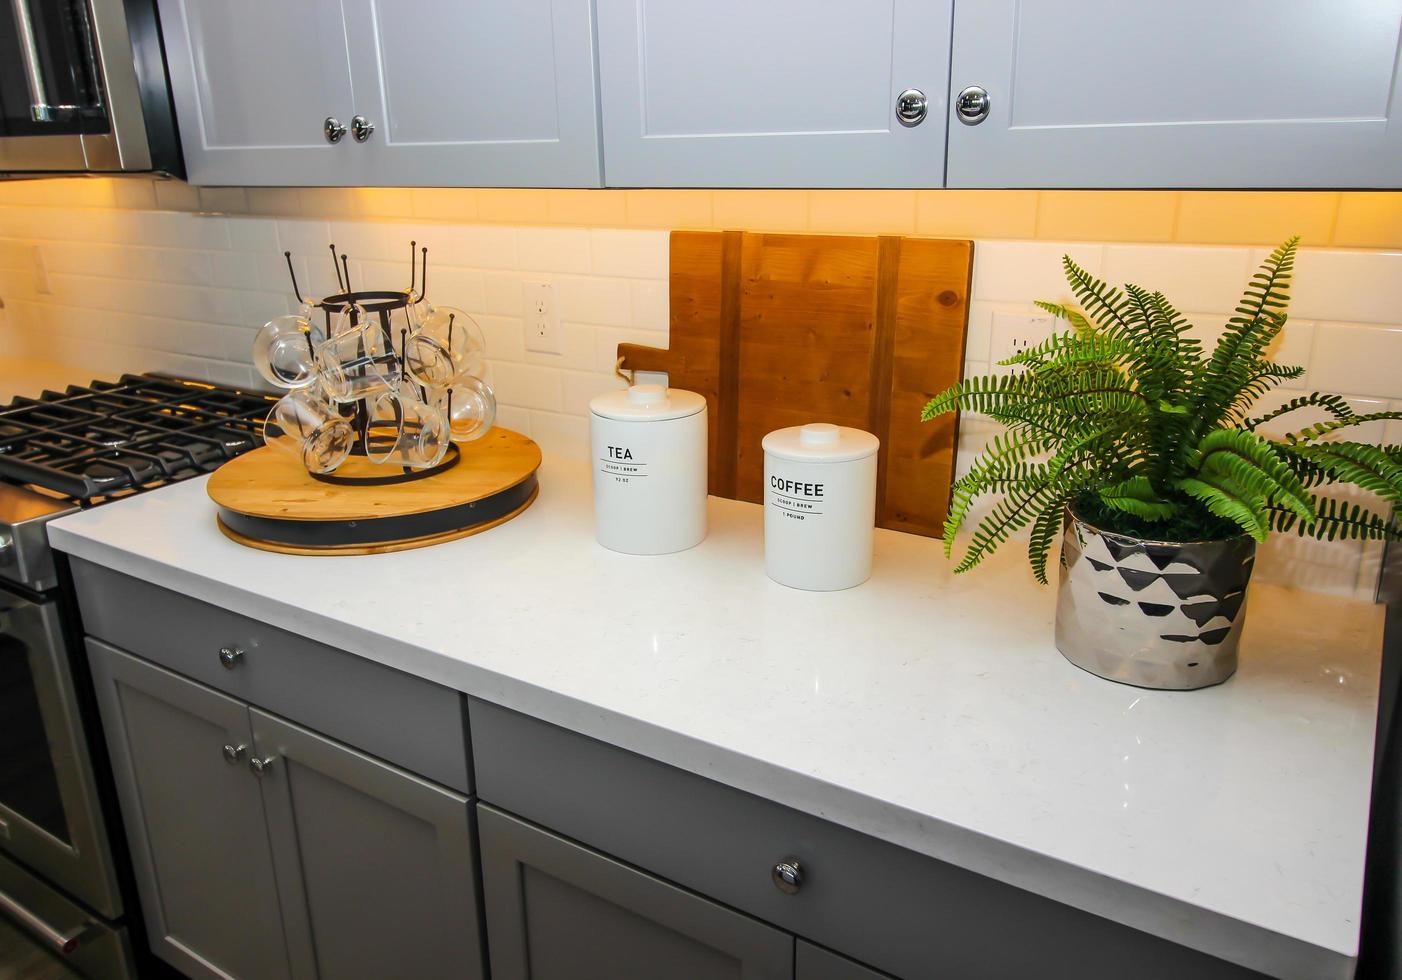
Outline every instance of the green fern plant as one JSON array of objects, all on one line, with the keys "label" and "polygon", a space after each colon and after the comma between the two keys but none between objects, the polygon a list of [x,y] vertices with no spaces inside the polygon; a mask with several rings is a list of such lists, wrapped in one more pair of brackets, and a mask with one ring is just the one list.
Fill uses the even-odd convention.
[{"label": "green fern plant", "polygon": [[[1247,534],[1260,542],[1274,529],[1324,539],[1402,537],[1396,518],[1315,494],[1316,487],[1347,482],[1376,494],[1392,509],[1402,508],[1402,448],[1342,440],[1347,429],[1381,419],[1402,418],[1402,413],[1357,414],[1337,395],[1302,394],[1265,414],[1252,415],[1252,404],[1275,385],[1299,377],[1304,369],[1274,364],[1268,352],[1284,326],[1298,237],[1275,249],[1252,278],[1215,349],[1206,352],[1190,332],[1191,326],[1163,295],[1134,285],[1112,288],[1065,256],[1063,269],[1080,309],[1044,301],[1036,304],[1069,324],[1070,329],[1001,363],[1018,369],[1009,375],[967,378],[932,398],[921,413],[924,421],[957,409],[979,412],[1006,426],[963,478],[956,481],[943,534],[947,557],[974,502],[985,493],[1003,495],[977,528],[955,571],[968,571],[1022,527],[1031,526],[1028,554],[1036,577],[1045,584],[1049,550],[1060,532],[1067,506],[1102,529],[1154,540],[1191,541]],[[1273,440],[1257,431],[1264,424],[1301,409],[1321,410],[1329,419]]]}]

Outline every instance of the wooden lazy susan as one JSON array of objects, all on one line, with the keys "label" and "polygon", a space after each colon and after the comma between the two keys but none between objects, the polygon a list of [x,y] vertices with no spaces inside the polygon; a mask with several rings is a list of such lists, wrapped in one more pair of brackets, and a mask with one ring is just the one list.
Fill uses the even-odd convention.
[{"label": "wooden lazy susan", "polygon": [[542,459],[539,447],[526,436],[508,429],[494,428],[482,439],[459,446],[461,458],[453,465],[418,479],[393,484],[372,482],[384,469],[356,456],[344,462],[330,481],[311,476],[295,458],[266,446],[229,461],[211,476],[207,491],[219,508],[218,523],[222,533],[243,545],[280,553],[306,555],[361,555],[412,549],[464,537],[507,522],[528,508],[538,494],[536,472]]}]

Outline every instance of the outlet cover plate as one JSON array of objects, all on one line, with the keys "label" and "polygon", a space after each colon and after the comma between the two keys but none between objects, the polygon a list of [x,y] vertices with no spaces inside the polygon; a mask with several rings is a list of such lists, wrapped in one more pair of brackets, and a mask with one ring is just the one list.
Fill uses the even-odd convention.
[{"label": "outlet cover plate", "polygon": [[563,336],[559,321],[557,295],[553,282],[541,279],[527,279],[523,284],[525,349],[529,351],[556,354],[564,354]]},{"label": "outlet cover plate", "polygon": [[1030,314],[995,311],[992,318],[990,360],[992,373],[1000,375],[1012,374],[1017,368],[999,365],[998,362],[1013,356],[1050,338],[1055,331],[1056,319],[1049,314]]}]

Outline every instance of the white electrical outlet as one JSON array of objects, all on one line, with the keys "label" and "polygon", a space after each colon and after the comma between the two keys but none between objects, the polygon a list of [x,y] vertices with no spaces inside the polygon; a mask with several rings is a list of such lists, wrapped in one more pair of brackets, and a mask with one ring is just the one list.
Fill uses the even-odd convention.
[{"label": "white electrical outlet", "polygon": [[999,365],[998,362],[1014,356],[1050,338],[1055,330],[1056,319],[1049,315],[994,312],[992,322],[990,359],[992,363],[991,369],[994,374],[1009,374],[1018,368]]},{"label": "white electrical outlet", "polygon": [[563,337],[559,322],[555,288],[552,282],[545,280],[529,280],[524,283],[525,333],[525,348],[530,351],[559,354],[563,354]]}]

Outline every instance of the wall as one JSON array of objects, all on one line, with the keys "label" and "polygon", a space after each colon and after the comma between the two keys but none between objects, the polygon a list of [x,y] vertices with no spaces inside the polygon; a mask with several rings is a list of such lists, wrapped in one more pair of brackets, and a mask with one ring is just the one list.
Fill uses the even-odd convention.
[{"label": "wall", "polygon": [[[1058,262],[1068,252],[1096,275],[1158,287],[1190,315],[1206,340],[1220,330],[1251,270],[1271,245],[1296,232],[1312,245],[1298,262],[1293,316],[1276,357],[1308,368],[1293,388],[1345,394],[1360,412],[1402,407],[1402,254],[1383,250],[1402,247],[1402,194],[1170,192],[604,191],[193,188],[179,182],[130,179],[0,183],[0,325],[6,354],[70,363],[84,376],[157,369],[241,386],[257,383],[248,363],[253,331],[269,318],[295,308],[281,252],[291,249],[302,289],[321,295],[335,290],[328,243],[349,254],[354,283],[407,286],[409,240],[430,246],[430,298],[473,312],[485,330],[503,424],[529,433],[549,452],[583,456],[587,442],[587,399],[614,384],[614,352],[620,340],[665,345],[667,325],[667,232],[668,227],[919,234],[976,238],[967,371],[986,372],[996,313],[1032,312],[1031,299],[1069,299]],[[1263,557],[1258,574],[1339,593],[1371,593],[1380,549],[1355,543],[1320,544],[1277,538]],[[524,351],[522,280],[543,277],[556,282],[566,343],[562,356]],[[965,423],[960,462],[966,467],[990,430],[987,423],[970,417]],[[1402,442],[1402,424],[1368,426],[1362,437]]]}]

